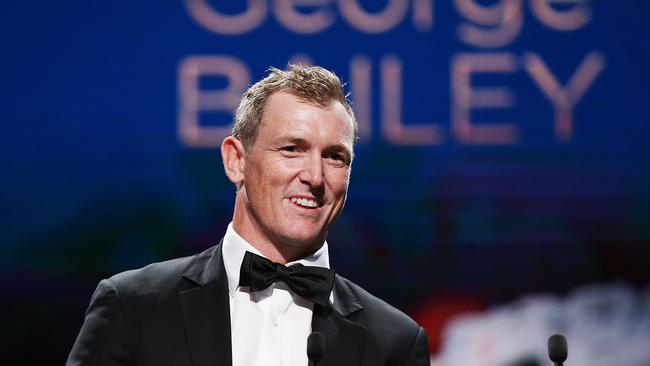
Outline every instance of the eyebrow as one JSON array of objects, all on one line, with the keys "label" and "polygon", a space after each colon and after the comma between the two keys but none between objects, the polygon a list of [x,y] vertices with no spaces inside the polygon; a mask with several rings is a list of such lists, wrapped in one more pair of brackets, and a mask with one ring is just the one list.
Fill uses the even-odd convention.
[{"label": "eyebrow", "polygon": [[305,139],[287,134],[284,135],[279,137],[271,141],[271,145],[275,146],[280,145],[287,144],[285,143],[306,144],[307,142]]},{"label": "eyebrow", "polygon": [[[271,141],[271,146],[280,146],[285,144],[290,143],[298,145],[308,145],[309,143],[306,139],[297,136],[286,134]],[[345,145],[336,143],[327,146],[322,150],[326,151],[344,153],[349,156],[350,160],[352,160],[354,156],[354,152],[349,149]]]}]

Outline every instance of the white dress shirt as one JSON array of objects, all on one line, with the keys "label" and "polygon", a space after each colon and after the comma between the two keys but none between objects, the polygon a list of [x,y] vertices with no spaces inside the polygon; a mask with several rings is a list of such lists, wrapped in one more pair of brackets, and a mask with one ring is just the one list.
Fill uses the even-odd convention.
[{"label": "white dress shirt", "polygon": [[[272,366],[306,366],[308,362],[306,351],[308,337],[311,332],[311,326],[313,303],[295,294],[283,283],[279,282],[262,291],[250,292],[248,287],[239,287],[240,267],[246,250],[262,256],[259,251],[237,234],[231,222],[224,237],[222,250],[229,291],[233,366],[267,365]],[[298,263],[308,266],[329,267],[328,244],[324,243],[323,247],[313,254],[297,261],[288,263],[287,265]]]}]

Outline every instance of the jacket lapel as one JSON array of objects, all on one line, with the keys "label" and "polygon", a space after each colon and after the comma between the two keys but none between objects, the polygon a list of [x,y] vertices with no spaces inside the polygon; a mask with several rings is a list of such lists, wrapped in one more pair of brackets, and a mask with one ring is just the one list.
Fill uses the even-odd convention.
[{"label": "jacket lapel", "polygon": [[194,287],[183,291],[179,293],[186,333],[193,366],[232,366],[230,318],[227,277],[223,263],[221,244],[196,256],[183,276],[192,282]]},{"label": "jacket lapel", "polygon": [[326,349],[324,357],[318,366],[360,365],[363,354],[366,334],[366,329],[348,318],[352,314],[363,309],[358,299],[344,280],[338,274],[335,279],[334,290],[334,304],[329,304],[325,307],[315,305],[312,320],[312,330],[321,332],[326,338]]}]

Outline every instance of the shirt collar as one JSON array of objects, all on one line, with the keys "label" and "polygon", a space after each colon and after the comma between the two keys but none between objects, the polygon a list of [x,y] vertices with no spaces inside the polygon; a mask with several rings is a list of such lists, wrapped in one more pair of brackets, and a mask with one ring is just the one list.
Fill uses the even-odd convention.
[{"label": "shirt collar", "polygon": [[[238,288],[241,264],[246,250],[258,255],[263,256],[258,250],[245,240],[235,231],[232,222],[228,225],[226,233],[223,239],[222,250],[223,259],[228,281],[229,294],[233,296]],[[326,241],[319,250],[314,253],[296,261],[288,262],[286,266],[299,263],[306,266],[316,266],[330,268],[329,261],[328,245]]]}]

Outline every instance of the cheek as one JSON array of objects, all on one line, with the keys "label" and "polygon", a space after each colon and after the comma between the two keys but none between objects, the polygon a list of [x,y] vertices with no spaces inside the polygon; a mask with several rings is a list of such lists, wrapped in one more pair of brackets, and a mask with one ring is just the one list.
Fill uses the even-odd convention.
[{"label": "cheek", "polygon": [[286,164],[276,164],[272,165],[269,165],[265,172],[266,174],[260,176],[260,178],[258,182],[262,188],[261,190],[263,195],[262,200],[269,200],[273,199],[274,203],[279,197],[283,197],[294,179],[292,179],[298,175],[294,174],[297,170]]},{"label": "cheek", "polygon": [[268,198],[268,194],[270,182],[267,171],[258,163],[251,163],[247,168],[245,175],[245,185],[247,189],[247,194],[250,201],[254,201],[257,205],[261,205]]},{"label": "cheek", "polygon": [[348,170],[342,171],[338,169],[330,173],[329,178],[330,186],[334,194],[337,196],[345,195],[349,182],[350,175]]},{"label": "cheek", "polygon": [[293,158],[291,159],[281,159],[268,162],[268,166],[265,168],[267,173],[266,178],[276,184],[285,184],[297,178],[300,172],[304,170],[306,164],[304,160],[299,158]]}]

